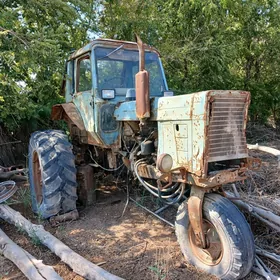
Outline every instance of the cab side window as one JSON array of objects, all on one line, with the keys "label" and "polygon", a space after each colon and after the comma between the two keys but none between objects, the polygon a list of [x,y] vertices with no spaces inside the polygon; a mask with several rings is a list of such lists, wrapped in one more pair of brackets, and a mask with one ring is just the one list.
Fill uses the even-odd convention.
[{"label": "cab side window", "polygon": [[92,79],[91,68],[90,57],[88,56],[86,56],[78,60],[77,65],[77,92],[89,91],[92,87]]}]

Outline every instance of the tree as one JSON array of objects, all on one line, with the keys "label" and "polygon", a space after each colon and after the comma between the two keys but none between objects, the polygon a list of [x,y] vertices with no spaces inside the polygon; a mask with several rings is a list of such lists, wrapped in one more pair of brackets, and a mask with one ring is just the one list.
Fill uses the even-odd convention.
[{"label": "tree", "polygon": [[280,121],[279,62],[280,56],[278,55],[280,43],[279,29],[280,7],[278,0],[249,0],[243,1],[221,0],[174,0],[166,1],[162,0],[146,1],[133,0],[128,2],[124,0],[114,1],[104,0],[100,23],[100,29],[106,36],[126,40],[133,40],[133,32],[139,33],[143,40],[157,47],[161,52],[170,87],[178,93],[186,93],[209,89],[239,89],[252,91],[252,102],[250,113],[251,119],[255,121],[267,121],[268,117],[272,115],[277,125]]},{"label": "tree", "polygon": [[12,131],[17,130],[22,126],[31,126],[31,130],[49,126],[48,120],[51,106],[56,103],[64,101],[59,94],[66,59],[70,52],[86,43],[90,34],[96,30],[96,15],[95,8],[96,2],[92,0],[83,1],[75,0],[68,1],[62,0],[53,0],[49,1],[43,0],[28,0],[10,1],[6,0],[0,3],[1,12],[0,17],[0,122]]}]

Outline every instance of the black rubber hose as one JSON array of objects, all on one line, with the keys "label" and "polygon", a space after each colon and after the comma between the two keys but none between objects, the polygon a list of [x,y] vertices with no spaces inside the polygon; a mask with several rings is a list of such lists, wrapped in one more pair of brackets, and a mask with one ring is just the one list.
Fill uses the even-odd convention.
[{"label": "black rubber hose", "polygon": [[[171,188],[165,189],[161,191],[160,189],[155,187],[148,183],[139,176],[138,171],[138,165],[143,162],[143,159],[139,159],[135,164],[135,172],[138,179],[143,186],[152,194],[157,197],[164,203],[169,205],[173,205],[177,203],[183,196],[185,191],[185,184],[183,183],[182,182],[178,188],[178,185],[180,184],[177,183],[173,186]],[[177,188],[175,192],[173,194],[169,195],[162,195],[162,192],[169,192],[174,189]],[[175,199],[171,199],[174,197],[176,197]]]},{"label": "black rubber hose", "polygon": [[[143,180],[138,173],[138,166],[140,162],[136,162],[135,165],[135,172],[137,176],[137,177],[142,185],[151,193],[155,196],[158,197],[157,191],[158,193],[158,188],[155,187]],[[164,193],[174,191],[176,189],[175,193],[176,192],[177,192],[179,184],[177,182],[173,187],[166,189],[163,190]],[[162,198],[170,198],[174,195],[173,194],[171,195],[162,195]]]},{"label": "black rubber hose", "polygon": [[[145,183],[147,186],[157,192],[158,190],[158,188],[152,185],[145,181],[139,176],[138,171],[138,166],[145,161],[142,159],[138,160],[135,164],[135,172],[140,182],[143,184]],[[173,186],[162,190],[162,192],[166,193],[171,192],[172,192],[178,188],[180,184],[179,183],[175,183]]]},{"label": "black rubber hose", "polygon": [[158,198],[164,203],[168,205],[173,205],[179,202],[182,197],[183,197],[185,190],[185,183],[181,183],[181,191],[179,195],[174,199],[170,200],[165,199],[161,196],[161,192],[159,188],[158,190]]}]

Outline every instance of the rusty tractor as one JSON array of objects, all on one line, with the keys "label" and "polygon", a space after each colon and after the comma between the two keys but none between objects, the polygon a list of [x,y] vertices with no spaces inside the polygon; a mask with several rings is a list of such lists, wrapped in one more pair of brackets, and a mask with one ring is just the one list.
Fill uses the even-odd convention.
[{"label": "rusty tractor", "polygon": [[179,205],[175,225],[176,234],[183,254],[188,262],[222,279],[239,279],[245,277],[251,270],[255,257],[255,247],[251,230],[243,215],[226,196],[222,185],[246,179],[246,170],[253,168],[256,162],[248,156],[245,132],[250,96],[249,92],[233,90],[211,90],[176,96],[169,90],[158,50],[145,44],[137,36],[137,43],[105,39],[97,39],[71,54],[66,64],[66,71],[63,87],[66,103],[55,105],[52,109],[52,120],[65,120],[68,125],[71,145],[66,134],[59,130],[38,131],[32,134],[29,147],[29,171],[33,211],[45,218],[75,210],[77,197],[90,206],[94,200],[94,170],[100,168],[109,171],[120,171],[124,167],[138,179],[141,185],[149,192],[167,205]]}]

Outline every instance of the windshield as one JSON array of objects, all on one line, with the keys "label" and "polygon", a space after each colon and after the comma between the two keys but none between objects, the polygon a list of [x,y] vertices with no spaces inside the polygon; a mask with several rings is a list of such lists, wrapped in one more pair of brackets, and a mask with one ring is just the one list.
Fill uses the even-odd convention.
[{"label": "windshield", "polygon": [[[97,79],[99,92],[103,89],[115,89],[116,96],[126,96],[127,90],[135,87],[135,75],[139,70],[139,52],[136,50],[126,50],[121,47],[115,48],[108,48],[98,47],[95,49],[95,53],[97,70]],[[158,56],[156,53],[150,52],[145,52],[145,69],[149,72],[150,80],[150,96],[162,96],[165,89],[164,79],[162,74]]]}]

